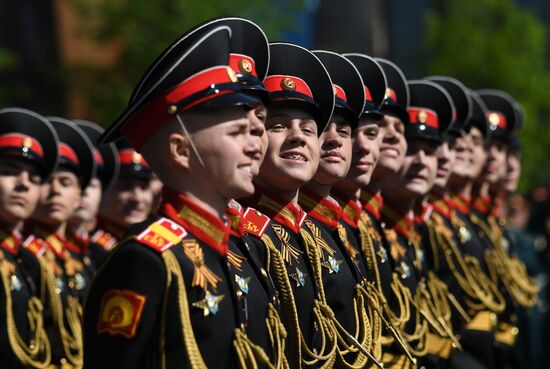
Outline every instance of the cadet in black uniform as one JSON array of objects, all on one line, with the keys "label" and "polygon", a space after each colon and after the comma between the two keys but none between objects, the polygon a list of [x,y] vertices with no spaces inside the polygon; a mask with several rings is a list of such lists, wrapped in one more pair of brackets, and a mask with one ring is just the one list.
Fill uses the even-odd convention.
[{"label": "cadet in black uniform", "polygon": [[[197,37],[182,36],[157,59],[138,87],[128,108],[102,138],[107,142],[123,134],[144,156],[165,186],[159,214],[131,228],[125,238],[110,255],[94,280],[84,314],[85,336],[85,368],[152,368],[244,367],[265,366],[272,360],[274,367],[284,367],[283,347],[271,345],[263,350],[262,343],[285,335],[285,330],[268,312],[268,321],[245,320],[249,304],[262,304],[268,309],[266,299],[247,299],[248,294],[265,295],[252,280],[253,266],[242,257],[236,257],[228,251],[229,226],[223,218],[229,199],[250,196],[254,191],[252,165],[261,153],[258,137],[252,135],[247,110],[258,105],[260,100],[244,94],[235,72],[229,65],[231,28],[227,26],[212,27]],[[247,332],[267,325],[268,335],[260,343],[253,342]]]},{"label": "cadet in black uniform", "polygon": [[319,231],[314,235],[320,244],[319,261],[322,272],[322,281],[327,302],[335,314],[339,336],[338,357],[334,367],[361,368],[368,364],[369,356],[359,350],[351,341],[355,341],[375,356],[378,361],[381,357],[380,333],[381,329],[380,319],[370,307],[366,289],[367,268],[361,257],[360,251],[349,242],[346,229],[340,224],[341,208],[337,201],[330,196],[332,185],[346,176],[351,166],[352,154],[352,133],[359,123],[359,118],[365,104],[365,90],[360,74],[352,63],[341,55],[326,51],[312,52],[319,58],[331,76],[335,97],[335,108],[329,123],[319,137],[320,155],[319,167],[312,180],[299,190],[299,203],[312,219],[306,220],[306,224],[314,224]]},{"label": "cadet in black uniform", "polygon": [[72,122],[62,118],[48,117],[59,138],[59,165],[42,186],[40,200],[37,208],[26,228],[30,237],[24,246],[39,258],[45,291],[44,301],[47,305],[46,327],[52,347],[52,364],[64,366],[82,367],[82,338],[81,323],[82,313],[81,300],[88,283],[85,266],[82,261],[82,249],[68,240],[67,235],[68,222],[79,204],[81,193],[88,185],[96,170],[91,143],[85,134]]},{"label": "cadet in black uniform", "polygon": [[51,349],[49,340],[44,327],[43,307],[40,294],[40,268],[35,258],[22,247],[23,237],[20,232],[22,223],[32,215],[38,203],[40,194],[40,185],[50,174],[57,164],[58,157],[57,146],[57,136],[50,123],[44,118],[33,112],[18,108],[8,108],[0,110],[0,186],[1,190],[0,205],[0,284],[1,288],[0,307],[1,330],[0,337],[0,361],[2,368],[47,368],[51,361]]},{"label": "cadet in black uniform", "polygon": [[72,238],[77,242],[83,245],[87,250],[86,254],[91,262],[91,268],[95,271],[99,266],[108,252],[108,240],[113,246],[114,240],[106,238],[106,232],[98,227],[98,211],[102,196],[114,183],[119,174],[119,165],[116,147],[113,143],[106,145],[97,146],[97,141],[104,131],[102,127],[95,123],[82,120],[73,121],[80,127],[94,145],[94,157],[97,167],[97,175],[91,180],[90,184],[83,192],[81,203],[79,207],[71,219],[70,225]]}]

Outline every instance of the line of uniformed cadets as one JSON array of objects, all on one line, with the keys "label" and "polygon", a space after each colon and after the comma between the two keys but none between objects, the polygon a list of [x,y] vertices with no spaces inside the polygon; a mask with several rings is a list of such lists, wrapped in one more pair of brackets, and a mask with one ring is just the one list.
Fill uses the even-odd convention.
[{"label": "line of uniformed cadets", "polygon": [[[104,131],[94,123],[42,116],[24,109],[8,108],[0,111],[0,219],[1,227],[0,368],[418,368],[520,368],[511,351],[518,333],[515,323],[517,309],[527,309],[535,304],[538,289],[515,254],[498,209],[517,185],[503,186],[509,162],[518,157],[517,134],[524,120],[522,109],[507,93],[495,90],[472,91],[452,77],[435,76],[409,81],[392,61],[362,55],[309,50],[290,43],[269,43],[263,31],[251,21],[234,17],[211,20],[183,34],[161,53],[140,80],[125,111]],[[153,190],[163,183],[161,202],[155,205]]]}]

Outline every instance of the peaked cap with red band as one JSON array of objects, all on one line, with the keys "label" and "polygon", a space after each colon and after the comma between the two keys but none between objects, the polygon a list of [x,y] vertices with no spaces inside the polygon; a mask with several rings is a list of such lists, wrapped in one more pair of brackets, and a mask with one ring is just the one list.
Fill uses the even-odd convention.
[{"label": "peaked cap with red band", "polygon": [[485,89],[476,91],[487,107],[487,118],[491,132],[491,137],[508,141],[514,136],[517,116],[515,108],[515,101],[510,95],[503,91],[492,89]]},{"label": "peaked cap with red band", "polygon": [[141,178],[139,179],[149,180],[153,177],[153,173],[149,165],[139,153],[133,149],[129,142],[125,139],[120,139],[115,142],[116,146],[116,150],[117,160],[119,164],[119,176],[113,179],[115,181],[121,177],[127,178],[128,177]]},{"label": "peaked cap with red band", "polygon": [[270,63],[267,77],[264,81],[264,85],[270,93],[272,104],[291,103],[297,104],[310,111],[318,126],[318,134],[321,134],[330,120],[334,108],[335,96],[331,79],[326,69],[318,58],[310,51],[300,46],[289,43],[271,43],[270,48]]},{"label": "peaked cap with red band", "polygon": [[111,143],[99,146],[97,143],[104,129],[96,123],[84,120],[72,120],[78,125],[91,141],[94,146],[94,157],[97,167],[97,177],[101,180],[103,192],[105,191],[113,184],[119,173],[119,165],[116,147],[114,143]]},{"label": "peaked cap with red band", "polygon": [[14,157],[27,159],[37,164],[40,170],[42,178],[46,178],[56,167],[59,159],[58,152],[58,136],[51,124],[47,119],[32,111],[20,108],[11,107],[0,110],[0,157]]},{"label": "peaked cap with red band", "polygon": [[334,112],[338,112],[343,115],[353,128],[359,124],[359,117],[363,111],[365,103],[365,90],[363,81],[357,69],[352,62],[341,55],[330,51],[320,50],[312,51],[323,64],[328,72],[333,84],[333,90],[335,98]]},{"label": "peaked cap with red band", "polygon": [[424,78],[441,86],[450,96],[454,105],[456,114],[451,125],[443,129],[444,133],[457,137],[460,136],[463,130],[465,123],[468,122],[472,114],[473,107],[472,98],[470,92],[460,81],[454,78],[445,76],[429,76]]},{"label": "peaked cap with red band", "polygon": [[113,141],[124,135],[135,149],[139,151],[144,142],[165,125],[175,119],[177,114],[192,110],[202,110],[211,108],[236,106],[253,107],[260,103],[259,98],[244,94],[235,72],[229,66],[231,29],[226,26],[220,26],[208,30],[199,35],[191,31],[192,38],[186,33],[164,51],[142,79],[127,108],[117,120],[109,126],[99,140],[100,144]]},{"label": "peaked cap with red band", "polygon": [[405,129],[405,135],[407,139],[426,139],[438,142],[442,142],[442,132],[452,124],[455,114],[452,100],[448,93],[438,84],[425,80],[413,80],[408,82],[410,94],[410,105],[408,109],[409,117],[409,123]]},{"label": "peaked cap with red band", "polygon": [[486,105],[476,91],[469,90],[472,101],[472,114],[470,119],[464,127],[464,131],[468,132],[474,127],[480,130],[484,138],[485,144],[487,146],[490,140],[491,132],[487,118],[487,114],[488,110]]},{"label": "peaked cap with red band", "polygon": [[87,187],[91,179],[96,176],[97,166],[94,159],[94,148],[92,143],[85,133],[73,121],[58,117],[47,117],[58,135],[59,141],[58,150],[59,148],[59,166],[63,166],[79,175],[81,188],[83,189]]},{"label": "peaked cap with red band", "polygon": [[376,60],[364,54],[351,53],[342,55],[352,62],[357,69],[361,76],[364,84],[365,98],[365,104],[363,109],[362,116],[369,117],[375,120],[379,120],[383,118],[383,115],[380,109],[386,95],[387,84],[386,77],[382,68]]},{"label": "peaked cap with red band", "polygon": [[404,124],[408,124],[408,114],[407,109],[409,105],[409,96],[410,96],[406,78],[400,68],[394,63],[388,60],[380,58],[375,58],[375,59],[383,69],[387,82],[387,86],[383,103],[381,109],[384,114],[394,115],[401,119]]},{"label": "peaked cap with red band", "polygon": [[151,77],[155,70],[167,68],[172,62],[170,58],[174,53],[185,51],[190,42],[196,42],[209,31],[220,26],[226,26],[230,28],[231,36],[229,43],[229,66],[234,70],[243,90],[256,94],[266,103],[269,102],[269,95],[262,84],[267,72],[269,64],[269,45],[267,37],[261,28],[250,20],[238,17],[220,17],[205,22],[193,28],[172,43],[156,60],[142,78],[134,91],[130,100],[132,102],[155,82]]}]

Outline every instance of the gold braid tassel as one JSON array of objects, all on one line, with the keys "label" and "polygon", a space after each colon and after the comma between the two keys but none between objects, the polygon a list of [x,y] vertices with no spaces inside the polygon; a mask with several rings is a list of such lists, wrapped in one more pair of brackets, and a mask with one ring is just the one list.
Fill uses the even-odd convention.
[{"label": "gold braid tassel", "polygon": [[8,338],[11,347],[14,354],[22,365],[39,369],[46,368],[50,365],[51,357],[51,349],[49,341],[43,325],[43,314],[42,316],[43,306],[39,299],[35,297],[31,297],[28,302],[28,313],[29,325],[33,334],[29,344],[27,344],[21,337],[16,326],[13,311],[13,303],[10,286],[10,277],[0,261],[0,271],[6,304],[6,322]]},{"label": "gold braid tassel", "polygon": [[[81,368],[83,365],[82,330],[81,325],[82,309],[77,299],[73,297],[69,296],[67,302],[67,310],[63,311],[63,306],[60,295],[55,291],[58,289],[56,280],[53,269],[47,263],[44,259],[39,259],[42,280],[44,280],[46,293],[52,311],[53,319],[61,339],[63,350],[68,363],[62,363],[62,368]],[[68,330],[65,324],[64,317],[66,316],[69,325]]]},{"label": "gold braid tassel", "polygon": [[289,354],[286,359],[290,368],[300,369],[302,365],[301,360],[301,333],[299,325],[297,309],[287,271],[285,267],[283,258],[273,242],[266,233],[261,238],[261,239],[267,250],[268,261],[267,266],[269,271],[274,273],[277,286],[277,292],[282,303],[281,307],[283,315],[283,319],[281,319],[286,327],[287,337],[289,344],[287,347]]},{"label": "gold braid tassel", "polygon": [[182,334],[184,346],[189,360],[190,368],[195,369],[207,369],[197,344],[195,336],[192,327],[189,311],[189,307],[186,288],[182,271],[178,261],[172,251],[169,250],[162,253],[163,260],[167,270],[167,274],[166,293],[168,293],[168,288],[174,278],[178,289],[178,303],[180,316],[180,320],[182,327]]}]

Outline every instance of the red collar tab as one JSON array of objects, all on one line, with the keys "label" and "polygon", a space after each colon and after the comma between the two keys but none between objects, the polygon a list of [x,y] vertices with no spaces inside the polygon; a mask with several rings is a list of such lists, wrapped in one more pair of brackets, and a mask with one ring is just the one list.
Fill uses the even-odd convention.
[{"label": "red collar tab", "polygon": [[430,196],[429,201],[433,208],[433,210],[441,215],[445,218],[450,219],[452,210],[450,203],[450,198],[447,196],[443,196],[443,197],[436,195],[432,193]]},{"label": "red collar tab", "polygon": [[262,189],[258,189],[251,200],[258,209],[259,210],[273,220],[288,227],[296,233],[299,233],[302,225],[308,213],[302,210],[300,206],[287,201],[277,196]]},{"label": "red collar tab", "polygon": [[331,194],[334,198],[339,204],[341,208],[341,219],[353,227],[357,229],[360,216],[361,218],[362,208],[361,203],[357,200],[350,198],[341,192],[337,190],[333,189]]},{"label": "red collar tab", "polygon": [[[173,119],[174,115],[186,111],[199,104],[213,99],[225,94],[233,93],[240,89],[237,77],[233,69],[226,65],[212,67],[194,74],[162,95],[148,102],[134,113],[122,130],[123,133],[129,140],[135,148],[139,149],[146,140],[162,127]],[[228,84],[222,88],[216,88],[216,85],[221,85]]]},{"label": "red collar tab", "polygon": [[243,73],[247,73],[252,75],[258,78],[257,74],[254,61],[251,57],[244,55],[240,54],[232,53],[229,58],[229,65],[234,71]]},{"label": "red collar tab", "polygon": [[371,93],[368,87],[366,86],[364,86],[365,98],[366,101],[371,102],[373,101]]},{"label": "red collar tab", "polygon": [[313,192],[302,187],[299,194],[299,203],[311,217],[321,222],[330,228],[335,230],[338,225],[342,210],[339,204],[334,200],[330,198],[324,198]]},{"label": "red collar tab", "polygon": [[491,198],[488,196],[479,196],[475,198],[473,202],[472,207],[483,214],[489,214],[489,213],[491,209]]},{"label": "red collar tab", "polygon": [[347,103],[347,96],[343,88],[340,86],[336,84],[333,84],[333,92],[336,98],[338,98],[342,100]]},{"label": "red collar tab", "polygon": [[93,151],[94,159],[96,163],[100,166],[103,166],[104,164],[104,162],[103,157],[98,149],[94,148]]},{"label": "red collar tab", "polygon": [[162,193],[162,201],[159,212],[164,214],[169,218],[181,225],[192,235],[218,252],[222,255],[226,255],[228,247],[227,245],[230,229],[222,220],[193,202],[185,196],[174,191],[164,186]]},{"label": "red collar tab", "polygon": [[65,244],[66,248],[67,248],[78,254],[87,254],[89,242],[89,238],[84,236],[79,235],[73,232],[68,233],[67,241]]},{"label": "red collar tab", "polygon": [[385,96],[390,99],[398,103],[397,96],[394,90],[387,86]]},{"label": "red collar tab", "polygon": [[0,136],[0,149],[3,148],[15,149],[20,150],[23,156],[27,155],[29,151],[42,159],[44,157],[44,153],[41,145],[38,141],[33,138],[29,136],[17,133],[9,133]]},{"label": "red collar tab", "polygon": [[5,250],[14,255],[18,255],[19,249],[21,242],[21,237],[14,233],[8,234],[10,233],[5,232],[2,230],[0,230],[0,248],[1,248]]},{"label": "red collar tab", "polygon": [[361,190],[361,202],[365,210],[373,216],[374,216],[376,220],[380,220],[381,216],[380,212],[384,205],[383,198],[380,193],[374,194],[370,192],[366,189]]},{"label": "red collar tab", "polygon": [[495,111],[488,111],[487,114],[487,118],[493,130],[496,128],[507,129],[507,123],[506,116],[503,114],[499,112]]},{"label": "red collar tab", "polygon": [[432,110],[424,108],[418,107],[410,107],[406,110],[408,110],[410,124],[414,125],[418,124],[422,124],[427,125],[436,129],[439,129],[438,117],[436,112]]},{"label": "red collar tab", "polygon": [[60,142],[58,145],[58,151],[60,156],[62,160],[68,161],[69,163],[77,166],[79,165],[79,161],[78,157],[74,151],[71,147],[64,143]]},{"label": "red collar tab", "polygon": [[471,202],[471,200],[462,195],[455,195],[450,198],[449,199],[449,203],[452,208],[458,211],[464,215],[468,214],[470,210]]},{"label": "red collar tab", "polygon": [[421,224],[425,222],[430,218],[431,214],[434,209],[432,205],[428,202],[423,202],[416,210],[414,214],[414,219],[415,223],[420,225]]},{"label": "red collar tab", "polygon": [[282,91],[290,91],[300,93],[312,99],[313,99],[313,95],[311,90],[307,84],[304,80],[298,77],[287,75],[270,75],[264,80],[263,85],[270,93]]},{"label": "red collar tab", "polygon": [[52,251],[55,255],[64,260],[65,258],[64,252],[65,250],[65,246],[66,240],[61,237],[55,233],[50,232],[43,228],[38,226],[34,229],[33,233],[35,237],[41,239],[48,249]]},{"label": "red collar tab", "polygon": [[263,214],[257,210],[252,208],[248,207],[243,214],[242,221],[241,225],[243,233],[251,234],[259,238],[261,238],[265,231],[271,220],[269,217]]},{"label": "red collar tab", "polygon": [[127,230],[127,228],[116,225],[111,221],[99,215],[98,220],[98,226],[103,229],[103,233],[104,233],[106,237],[115,239],[115,243],[119,241],[117,240],[122,238]]},{"label": "red collar tab", "polygon": [[121,165],[140,165],[149,168],[148,164],[144,159],[141,154],[132,149],[123,149],[118,152],[119,161]]},{"label": "red collar tab", "polygon": [[90,242],[94,243],[102,247],[107,250],[111,250],[118,241],[117,238],[102,229],[97,229],[90,238]]},{"label": "red collar tab", "polygon": [[385,203],[381,210],[382,217],[387,224],[397,232],[407,238],[413,233],[414,221],[414,215],[412,211],[409,211],[404,214],[400,214],[396,211],[391,208]]}]

